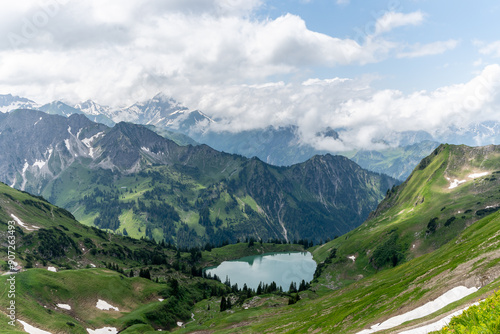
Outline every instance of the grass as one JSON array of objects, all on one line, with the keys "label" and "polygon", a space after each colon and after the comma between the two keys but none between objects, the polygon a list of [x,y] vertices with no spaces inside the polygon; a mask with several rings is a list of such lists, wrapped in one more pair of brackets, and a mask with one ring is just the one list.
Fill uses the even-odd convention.
[{"label": "grass", "polygon": [[140,237],[144,235],[144,233],[139,231],[139,228],[141,228],[143,232],[145,229],[144,223],[135,216],[132,209],[131,209],[122,213],[120,217],[121,224],[120,226],[120,230],[126,229],[127,232],[130,237],[139,239]]},{"label": "grass", "polygon": [[[483,219],[470,227],[454,240],[435,252],[417,258],[391,269],[381,271],[368,278],[360,280],[341,289],[327,292],[313,288],[318,293],[293,305],[280,308],[261,308],[249,310],[239,310],[231,315],[219,315],[222,319],[189,325],[186,330],[210,329],[221,333],[228,332],[233,319],[238,318],[238,331],[242,333],[260,332],[267,333],[319,331],[337,333],[352,333],[389,317],[396,313],[411,309],[423,304],[427,301],[436,298],[451,288],[450,284],[463,285],[463,275],[472,275],[476,277],[491,276],[491,272],[500,269],[498,265],[493,268],[488,268],[488,260],[478,263],[476,269],[470,274],[468,261],[476,262],[483,257],[497,257],[500,241],[499,225],[500,221],[500,214],[497,213]],[[477,299],[500,286],[500,281],[495,280],[464,301]],[[484,236],[495,236],[489,240]]]},{"label": "grass", "polygon": [[[140,278],[126,278],[115,272],[104,269],[93,269],[71,270],[54,273],[44,269],[32,269],[16,275],[16,310],[22,319],[38,328],[61,332],[86,333],[85,328],[98,328],[106,326],[119,327],[124,324],[120,319],[126,314],[142,305],[149,303],[163,287],[148,280]],[[121,312],[109,311],[102,311],[96,308],[97,299],[102,299],[119,308]],[[4,287],[0,293],[2,309],[6,307],[8,300],[5,287],[5,276],[2,276],[2,286]],[[56,306],[58,303],[71,305],[71,311],[62,310]],[[71,327],[67,322],[75,324]]]}]

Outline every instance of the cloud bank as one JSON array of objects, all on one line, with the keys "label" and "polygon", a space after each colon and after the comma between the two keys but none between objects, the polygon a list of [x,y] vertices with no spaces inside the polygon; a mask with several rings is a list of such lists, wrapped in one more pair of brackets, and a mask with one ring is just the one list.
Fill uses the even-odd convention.
[{"label": "cloud bank", "polygon": [[[58,99],[74,103],[88,99],[112,106],[124,106],[150,98],[158,92],[164,92],[193,109],[199,109],[218,120],[211,131],[242,131],[270,126],[297,125],[303,141],[319,148],[342,150],[380,145],[378,141],[392,131],[419,130],[436,131],[446,123],[462,124],[491,117],[498,106],[497,90],[500,79],[499,65],[488,66],[476,77],[467,83],[407,94],[397,90],[377,90],[372,87],[373,78],[369,76],[324,79],[306,78],[316,67],[360,66],[377,63],[393,58],[412,58],[440,54],[458,47],[459,41],[453,39],[423,44],[408,45],[387,38],[387,34],[396,29],[425,24],[426,14],[420,11],[406,13],[387,11],[375,20],[374,30],[359,40],[329,35],[311,30],[300,16],[286,13],[274,19],[255,15],[265,4],[263,0],[177,0],[167,1],[111,0],[107,1],[45,0],[11,2],[4,4],[0,16],[0,28],[5,33],[0,40],[0,91],[28,97],[43,103]],[[341,128],[342,143],[315,136],[327,127]],[[498,54],[498,44],[483,46],[480,52],[484,54]]]}]

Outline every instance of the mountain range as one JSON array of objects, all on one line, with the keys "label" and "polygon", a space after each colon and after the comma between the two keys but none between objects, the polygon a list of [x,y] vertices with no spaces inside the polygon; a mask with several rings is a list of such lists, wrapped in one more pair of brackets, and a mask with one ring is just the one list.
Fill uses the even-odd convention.
[{"label": "mountain range", "polygon": [[219,152],[205,145],[182,146],[153,132],[145,126],[121,122],[111,128],[103,124],[93,122],[80,113],[65,117],[32,110],[17,110],[0,116],[0,180],[16,188],[43,196],[51,202],[71,211],[81,222],[138,238],[144,236],[185,246],[202,244],[207,242],[216,244],[251,237],[265,240],[274,238],[289,241],[304,239],[319,241],[343,234],[360,224],[376,206],[386,193],[397,181],[387,176],[367,171],[345,157],[328,155],[315,156],[305,162],[287,167],[278,167],[267,164],[256,158],[249,159],[238,155]]},{"label": "mountain range", "polygon": [[[358,150],[346,152],[319,150],[303,142],[297,127],[292,125],[235,132],[223,131],[214,131],[212,126],[219,121],[198,110],[191,110],[172,98],[160,93],[150,99],[125,107],[115,108],[100,105],[92,100],[72,105],[57,100],[42,106],[28,99],[10,95],[0,95],[0,111],[6,112],[21,108],[41,110],[48,113],[66,116],[75,113],[82,113],[93,121],[111,126],[116,123],[124,121],[153,126],[155,131],[162,134],[169,133],[171,139],[183,135],[192,139],[181,139],[180,143],[199,143],[206,144],[217,150],[249,157],[257,157],[263,161],[276,166],[288,166],[305,161],[313,156],[327,153],[344,155],[353,160],[368,170],[387,174],[402,181],[407,178],[417,163],[441,143],[462,144],[473,146],[498,143],[500,139],[500,124],[494,120],[461,127],[448,127],[432,134],[422,131],[391,132],[375,140],[380,143],[384,143],[387,149],[372,151]],[[319,137],[330,137],[336,140],[341,140],[338,133],[343,129],[328,129],[315,135]]]}]

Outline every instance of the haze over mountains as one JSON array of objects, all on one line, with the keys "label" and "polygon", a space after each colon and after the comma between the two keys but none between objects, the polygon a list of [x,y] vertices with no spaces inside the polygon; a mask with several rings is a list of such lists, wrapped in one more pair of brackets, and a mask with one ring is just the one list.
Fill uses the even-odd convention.
[{"label": "haze over mountains", "polygon": [[[391,132],[376,140],[379,150],[367,150],[359,149],[342,152],[317,147],[309,141],[304,141],[300,129],[294,125],[233,132],[218,129],[218,121],[198,110],[191,110],[172,98],[160,93],[151,99],[136,103],[128,107],[116,108],[100,105],[90,100],[71,106],[60,101],[56,101],[42,106],[28,99],[9,95],[0,95],[0,111],[7,112],[19,108],[42,110],[48,113],[66,116],[75,113],[83,114],[93,121],[111,126],[117,122],[124,121],[154,126],[154,130],[163,135],[173,131],[192,138],[194,142],[186,138],[180,139],[180,143],[204,143],[220,151],[239,154],[249,157],[255,156],[268,163],[280,166],[286,166],[305,161],[316,154],[332,153],[345,155],[367,169],[384,173],[404,181],[418,162],[441,143],[462,144],[473,146],[500,143],[500,123],[494,120],[461,127],[451,126],[432,134],[424,131],[410,132]],[[342,141],[337,134],[344,129],[325,128],[325,131],[316,133],[316,138]]]}]

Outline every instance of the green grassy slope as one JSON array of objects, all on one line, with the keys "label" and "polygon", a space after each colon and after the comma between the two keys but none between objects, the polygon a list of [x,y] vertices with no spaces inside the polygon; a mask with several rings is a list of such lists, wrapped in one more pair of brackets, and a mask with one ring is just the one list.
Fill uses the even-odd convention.
[{"label": "green grassy slope", "polygon": [[[252,248],[246,243],[217,248],[199,254],[178,252],[173,248],[147,240],[138,240],[106,232],[83,225],[74,220],[70,213],[47,202],[43,199],[14,189],[0,183],[0,274],[8,270],[8,240],[15,239],[15,260],[24,269],[16,275],[16,297],[10,297],[9,275],[0,276],[0,321],[8,321],[6,310],[11,300],[15,300],[17,319],[22,320],[38,328],[55,333],[86,333],[86,328],[115,327],[127,333],[151,333],[176,327],[178,321],[185,322],[190,320],[193,304],[208,297],[219,301],[221,295],[229,292],[230,288],[216,281],[204,279],[193,274],[193,270],[197,271],[208,264],[216,265],[225,259],[232,259],[264,252],[277,251],[304,250],[298,245],[255,244]],[[120,311],[102,311],[95,308],[99,298],[117,307]],[[18,323],[15,328],[2,329],[4,333],[22,332],[22,326]],[[14,219],[13,215],[20,219],[25,226],[9,223]],[[140,271],[147,271],[152,279],[138,277]],[[69,304],[72,310],[62,309],[56,304]],[[49,271],[47,267],[56,267],[58,272]],[[16,226],[14,230],[8,228],[9,225]]]},{"label": "green grassy slope", "polygon": [[[297,333],[309,332],[354,333],[362,329],[383,321],[395,315],[409,311],[434,299],[456,286],[481,287],[479,291],[426,318],[429,319],[485,297],[500,287],[499,273],[500,269],[500,213],[495,213],[468,227],[465,231],[438,250],[422,256],[390,269],[382,270],[368,278],[362,279],[336,291],[328,291],[313,284],[313,292],[309,291],[302,293],[302,300],[294,305],[271,309],[258,305],[248,309],[240,308],[235,313],[217,314],[211,319],[206,319],[206,301],[201,302],[195,309],[195,318],[199,315],[204,321],[192,323],[180,333],[209,329],[221,333],[233,333],[236,327],[239,333],[282,333],[286,332]],[[411,326],[422,320],[416,320],[399,328]]]},{"label": "green grassy slope", "polygon": [[[338,260],[330,264],[330,271],[343,271],[343,277],[322,278],[325,285],[341,286],[354,280],[371,275],[381,268],[394,266],[393,260],[398,263],[412,259],[436,250],[453,239],[466,228],[488,214],[498,209],[500,205],[499,181],[496,177],[500,168],[500,151],[497,147],[473,148],[461,146],[442,145],[420,164],[405,182],[388,193],[386,198],[366,222],[358,228],[331,242],[314,249],[313,255],[318,262],[324,261],[332,249],[336,247]],[[450,184],[455,179],[467,181],[450,190]],[[474,179],[467,176],[479,173],[488,174]],[[347,256],[356,256],[355,263],[347,261]]]},{"label": "green grassy slope", "polygon": [[[295,305],[272,311],[258,309],[242,310],[232,315],[219,315],[214,327],[222,332],[231,332],[230,325],[242,332],[355,332],[366,326],[381,322],[391,316],[417,307],[458,285],[484,287],[466,300],[472,300],[478,296],[487,294],[499,286],[500,260],[500,215],[495,212],[500,204],[499,182],[496,177],[500,168],[500,151],[498,147],[471,148],[464,146],[442,145],[432,154],[421,162],[405,183],[392,189],[368,221],[356,229],[328,243],[310,249],[322,269],[310,292],[304,293],[304,299]],[[192,326],[191,330],[205,329],[209,322],[203,322]],[[454,179],[466,181],[455,187],[450,187]]]},{"label": "green grassy slope", "polygon": [[[153,303],[159,303],[157,297],[162,290],[161,285],[142,278],[126,278],[118,273],[107,269],[95,269],[69,270],[56,273],[41,269],[33,269],[16,275],[16,310],[18,314],[18,318],[38,328],[59,332],[86,333],[86,328],[101,328],[107,326],[124,328],[125,324],[122,317],[142,305]],[[101,311],[96,306],[98,299],[104,300],[117,308],[121,311]],[[2,304],[2,308],[6,308],[5,301],[9,300],[3,288],[0,297]],[[57,307],[57,304],[66,304],[71,306],[71,310],[67,310]],[[2,276],[2,286],[6,279]]]}]

